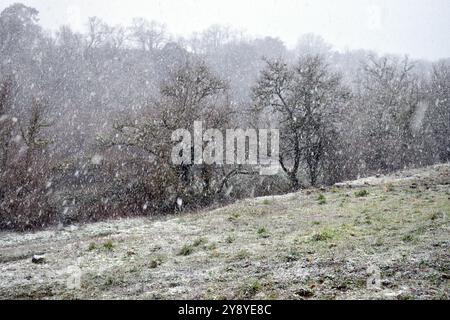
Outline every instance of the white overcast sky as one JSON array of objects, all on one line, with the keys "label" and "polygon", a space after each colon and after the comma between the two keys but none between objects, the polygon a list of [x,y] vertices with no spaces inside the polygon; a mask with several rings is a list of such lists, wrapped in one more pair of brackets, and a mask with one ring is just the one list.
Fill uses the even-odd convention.
[{"label": "white overcast sky", "polygon": [[112,24],[129,24],[133,17],[143,17],[165,23],[171,32],[177,35],[187,35],[192,32],[202,30],[213,24],[223,24],[245,31],[251,35],[280,37],[291,48],[301,34],[313,32],[322,36],[339,50],[363,48],[376,50],[380,53],[408,54],[414,58],[436,59],[450,56],[450,0],[21,0],[0,0],[0,10],[15,2],[21,2],[39,10],[41,23],[46,29],[55,29],[62,24],[69,24],[77,30],[83,30],[88,16],[97,16]]}]

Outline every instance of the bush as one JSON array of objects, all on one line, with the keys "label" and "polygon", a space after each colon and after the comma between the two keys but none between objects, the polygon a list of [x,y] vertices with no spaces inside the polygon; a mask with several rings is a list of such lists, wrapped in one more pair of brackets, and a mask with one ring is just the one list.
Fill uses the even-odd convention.
[{"label": "bush", "polygon": [[46,228],[57,223],[59,218],[57,210],[51,202],[50,197],[51,191],[43,182],[46,176],[44,172],[40,171],[31,171],[31,173],[23,174],[16,167],[16,170],[11,170],[3,175],[4,182],[3,189],[0,193],[0,230],[6,230],[27,231]]}]

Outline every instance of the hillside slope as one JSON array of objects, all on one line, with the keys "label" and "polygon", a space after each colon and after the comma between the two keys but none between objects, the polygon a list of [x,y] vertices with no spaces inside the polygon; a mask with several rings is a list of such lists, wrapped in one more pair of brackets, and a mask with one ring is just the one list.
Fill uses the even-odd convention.
[{"label": "hillside slope", "polygon": [[[326,190],[306,190],[290,195],[245,200],[220,209],[168,217],[128,219],[26,234],[0,233],[0,298],[58,298],[71,299],[75,298],[200,299],[322,299],[326,298],[343,299],[379,298],[384,299],[449,299],[450,257],[450,165],[438,165],[428,168],[401,172],[394,175],[369,178],[337,185]],[[34,254],[45,254],[43,263],[32,263]]]}]

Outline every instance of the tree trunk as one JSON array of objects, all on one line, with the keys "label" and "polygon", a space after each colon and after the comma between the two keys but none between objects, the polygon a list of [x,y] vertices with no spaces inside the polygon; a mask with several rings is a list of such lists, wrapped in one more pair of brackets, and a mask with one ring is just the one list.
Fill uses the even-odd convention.
[{"label": "tree trunk", "polygon": [[291,172],[293,173],[289,174],[290,184],[291,182],[291,187],[292,191],[298,191],[300,189],[300,185],[299,181],[295,172]]}]

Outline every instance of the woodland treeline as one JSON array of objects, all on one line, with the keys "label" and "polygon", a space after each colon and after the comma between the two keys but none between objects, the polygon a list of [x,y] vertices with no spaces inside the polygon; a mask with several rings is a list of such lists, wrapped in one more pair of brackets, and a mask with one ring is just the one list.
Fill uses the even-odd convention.
[{"label": "woodland treeline", "polygon": [[[86,33],[78,33],[63,25],[56,33],[43,30],[38,24],[38,10],[16,3],[0,13],[0,229],[23,230],[117,217],[169,213],[179,210],[192,210],[244,197],[278,194],[306,187],[327,185],[357,177],[450,161],[450,60],[432,62],[411,60],[407,57],[383,56],[365,50],[337,52],[320,37],[310,34],[301,36],[295,49],[287,49],[283,42],[275,38],[253,38],[229,28],[215,25],[188,38],[175,38],[167,32],[164,25],[140,18],[134,19],[129,26],[110,26],[95,16],[86,20]],[[246,165],[173,165],[169,157],[174,144],[170,133],[179,128],[192,129],[194,121],[203,121],[205,127],[223,130],[237,128],[278,128],[280,132],[280,173],[275,176],[261,176],[254,167]],[[177,205],[177,199],[182,199],[183,206]]]}]

